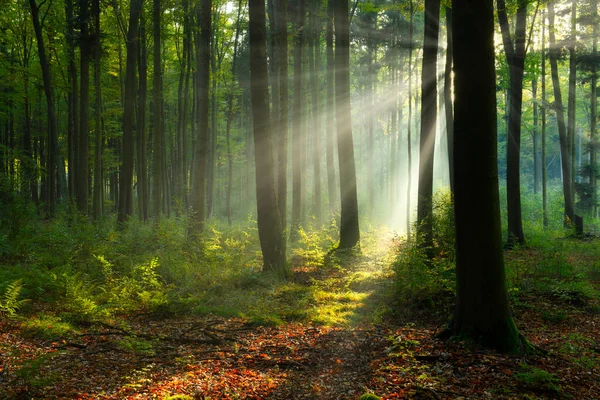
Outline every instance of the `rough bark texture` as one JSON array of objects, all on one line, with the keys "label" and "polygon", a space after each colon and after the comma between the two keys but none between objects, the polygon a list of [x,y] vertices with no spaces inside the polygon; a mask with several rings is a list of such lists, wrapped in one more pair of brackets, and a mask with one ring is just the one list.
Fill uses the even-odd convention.
[{"label": "rough bark texture", "polygon": [[418,211],[418,230],[420,237],[420,243],[428,254],[432,258],[433,243],[432,220],[433,206],[432,202],[433,190],[433,169],[437,114],[437,71],[436,66],[437,62],[440,0],[425,0],[425,28],[422,67],[421,88],[422,93],[421,100],[421,122],[419,156]]},{"label": "rough bark texture", "polygon": [[268,76],[266,49],[266,24],[265,5],[263,0],[249,0],[249,10],[250,68],[253,132],[255,148],[256,174],[257,217],[259,236],[263,257],[263,270],[286,274],[284,239],[276,196],[275,175],[275,169],[271,136],[271,126],[269,105]]},{"label": "rough bark texture", "polygon": [[457,291],[456,309],[452,328],[456,336],[469,338],[481,344],[493,347],[504,352],[517,352],[521,350],[519,334],[510,315],[506,289],[502,243],[498,186],[494,49],[493,37],[494,23],[492,0],[455,0],[453,6],[454,28],[455,116],[455,139],[454,143],[455,159],[456,267]]},{"label": "rough bark texture", "polygon": [[360,236],[359,228],[357,192],[351,117],[350,90],[350,75],[349,66],[350,62],[349,41],[349,33],[348,0],[335,0],[334,14],[335,36],[335,79],[338,157],[339,161],[341,205],[340,226],[340,236],[339,249],[351,248],[359,244]]}]

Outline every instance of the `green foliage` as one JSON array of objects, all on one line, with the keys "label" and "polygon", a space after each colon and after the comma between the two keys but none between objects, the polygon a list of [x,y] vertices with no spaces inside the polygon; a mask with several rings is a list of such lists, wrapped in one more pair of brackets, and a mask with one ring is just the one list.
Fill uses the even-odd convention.
[{"label": "green foliage", "polygon": [[[54,339],[63,338],[71,336],[77,332],[75,328],[70,323],[65,321],[65,318],[43,313],[38,314],[40,315],[28,318],[22,321],[21,326],[25,336],[41,338],[52,340]],[[65,317],[70,317],[70,314],[65,314]]]},{"label": "green foliage", "polygon": [[21,278],[9,284],[6,288],[5,292],[0,298],[0,315],[4,314],[11,318],[17,317],[17,311],[29,300],[23,299],[19,299],[23,286],[23,282]]},{"label": "green foliage", "polygon": [[381,400],[381,397],[378,396],[372,393],[365,393],[359,397],[359,400]]},{"label": "green foliage", "polygon": [[560,383],[560,379],[553,374],[545,370],[524,364],[520,364],[521,372],[515,374],[515,378],[519,384],[532,389],[543,390],[557,393],[561,393]]}]

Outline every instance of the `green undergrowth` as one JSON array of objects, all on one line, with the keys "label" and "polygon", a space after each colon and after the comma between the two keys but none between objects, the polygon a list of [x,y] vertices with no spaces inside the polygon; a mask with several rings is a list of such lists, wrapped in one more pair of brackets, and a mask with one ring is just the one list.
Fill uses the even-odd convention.
[{"label": "green undergrowth", "polygon": [[330,325],[344,325],[371,322],[386,312],[386,294],[389,288],[389,264],[385,259],[390,246],[389,235],[382,229],[363,233],[363,250],[332,251],[336,243],[337,228],[334,222],[322,229],[306,228],[300,231],[297,242],[289,245],[291,278],[286,280],[278,276],[263,273],[256,222],[250,219],[230,228],[214,222],[207,223],[204,234],[194,240],[187,236],[187,220],[183,218],[165,218],[157,222],[142,223],[131,219],[120,229],[116,229],[113,221],[90,221],[86,218],[70,217],[65,213],[52,220],[30,220],[8,239],[8,235],[1,236],[0,259],[3,266],[0,270],[0,317],[16,316],[26,334],[46,338],[66,337],[96,322],[115,322],[131,315],[149,315],[167,317],[179,314],[213,315],[242,318],[253,324],[277,325],[292,321],[311,322]]}]

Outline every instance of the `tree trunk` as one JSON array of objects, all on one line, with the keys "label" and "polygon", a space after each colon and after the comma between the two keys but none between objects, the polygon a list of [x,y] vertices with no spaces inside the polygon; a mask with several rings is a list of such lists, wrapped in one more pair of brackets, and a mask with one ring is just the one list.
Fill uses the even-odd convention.
[{"label": "tree trunk", "polygon": [[411,235],[411,212],[412,172],[412,91],[412,78],[413,68],[412,57],[414,34],[414,9],[413,0],[410,0],[409,7],[409,54],[408,77],[408,105],[407,150],[407,182],[406,205],[406,231],[407,239],[409,242]]},{"label": "tree trunk", "polygon": [[303,161],[306,157],[303,144],[305,140],[305,118],[303,114],[304,108],[304,92],[303,94],[302,64],[304,41],[305,5],[305,0],[298,0],[296,13],[295,30],[296,38],[294,48],[294,93],[293,116],[292,157],[292,217],[290,235],[291,239],[296,240],[298,228],[300,228],[305,199],[304,188],[304,165]]},{"label": "tree trunk", "polygon": [[277,29],[276,52],[278,71],[279,90],[278,135],[278,176],[277,180],[278,184],[278,204],[280,212],[282,229],[285,231],[287,226],[287,199],[288,185],[287,181],[288,161],[288,121],[289,115],[288,106],[289,102],[288,73],[288,32],[287,28],[288,16],[288,5],[286,0],[275,0],[276,8],[276,25]]},{"label": "tree trunk", "polygon": [[125,80],[124,108],[123,119],[123,131],[122,162],[120,171],[119,188],[118,222],[122,225],[133,213],[133,170],[134,136],[135,103],[136,97],[136,75],[139,40],[138,34],[140,17],[142,10],[143,0],[131,0],[130,6],[126,48],[127,54]]},{"label": "tree trunk", "polygon": [[271,136],[271,126],[269,104],[267,59],[266,54],[266,24],[265,5],[263,0],[249,0],[250,77],[250,82],[256,167],[256,190],[258,218],[258,229],[263,257],[263,271],[272,271],[286,276],[284,237],[277,203],[275,183],[275,169]]},{"label": "tree trunk", "polygon": [[335,76],[337,133],[338,155],[340,178],[341,210],[340,223],[340,240],[338,248],[343,249],[348,249],[359,245],[360,237],[358,214],[357,187],[356,182],[356,173],[352,132],[350,93],[350,54],[348,0],[335,0],[334,15],[335,37]]},{"label": "tree trunk", "polygon": [[541,51],[542,55],[541,60],[541,105],[542,103],[541,112],[541,151],[542,193],[543,227],[545,230],[548,226],[547,203],[547,176],[546,153],[546,72],[546,59],[545,36],[545,30],[546,24],[545,11],[542,15],[542,28]]},{"label": "tree trunk", "polygon": [[54,212],[57,200],[56,178],[57,174],[57,156],[56,152],[57,148],[58,136],[57,120],[55,111],[50,66],[44,43],[42,29],[39,18],[39,8],[34,0],[29,0],[32,17],[38,48],[38,55],[42,71],[42,75],[47,106],[48,130],[48,134],[46,162],[46,190],[45,197],[47,214],[52,215]]},{"label": "tree trunk", "polygon": [[326,162],[327,176],[328,194],[330,219],[335,215],[338,209],[336,199],[336,177],[334,161],[335,109],[334,92],[335,66],[333,42],[333,23],[334,19],[333,10],[333,0],[327,0],[327,7],[326,42],[327,71],[326,97],[327,101],[326,142]]},{"label": "tree trunk", "polygon": [[[597,71],[597,65],[593,62],[591,69],[590,96],[591,94],[590,113],[590,150],[589,152],[591,171],[595,171],[597,167],[597,140],[596,136],[597,122],[597,86],[598,82]],[[592,23],[593,29],[592,34],[593,38],[592,53],[592,57],[597,57],[598,37],[598,7],[597,0],[591,0],[592,18]],[[590,183],[593,195],[592,197],[593,203],[592,216],[596,217],[598,208],[597,203],[597,178],[596,173],[590,173]]]},{"label": "tree trunk", "polygon": [[163,135],[162,126],[163,122],[162,113],[162,83],[161,70],[162,66],[161,53],[161,4],[160,0],[153,0],[153,34],[154,38],[153,73],[153,98],[152,102],[153,106],[152,121],[154,145],[153,153],[154,169],[153,173],[154,183],[154,216],[158,220],[163,212],[163,193],[164,189],[163,184],[163,147]]},{"label": "tree trunk", "polygon": [[453,126],[453,114],[452,91],[452,64],[453,42],[452,29],[453,31],[452,8],[445,6],[446,17],[447,39],[446,60],[445,60],[444,83],[444,103],[446,126],[446,132],[448,147],[448,153],[449,175],[451,192],[454,192],[454,160],[453,143],[454,139]]},{"label": "tree trunk", "polygon": [[425,250],[429,258],[433,258],[433,241],[432,220],[433,206],[432,202],[433,192],[433,169],[437,114],[437,73],[436,66],[437,62],[440,0],[425,0],[425,27],[422,68],[421,89],[422,93],[421,100],[421,126],[420,135],[419,160],[418,205],[418,230],[420,237],[420,244]]},{"label": "tree trunk", "polygon": [[497,0],[498,17],[500,24],[507,63],[509,67],[509,102],[510,106],[508,114],[507,163],[507,204],[508,226],[508,240],[507,245],[523,244],[525,240],[523,231],[521,211],[520,176],[520,158],[523,81],[525,58],[527,0],[519,0],[514,38],[511,35],[504,0]]},{"label": "tree trunk", "polygon": [[89,0],[80,0],[79,5],[80,13],[79,17],[80,33],[80,125],[77,151],[78,155],[76,170],[76,200],[78,211],[86,215],[88,211],[89,185],[89,136],[90,128],[89,123],[90,107],[89,96],[90,92],[89,87],[90,82],[89,69],[90,60],[92,55],[93,46],[89,29],[90,21],[89,4]]},{"label": "tree trunk", "polygon": [[67,157],[69,169],[68,180],[68,191],[70,201],[76,201],[76,181],[78,158],[77,144],[79,136],[79,87],[78,82],[75,52],[75,38],[74,21],[75,21],[73,0],[67,0],[65,4],[67,49],[68,65],[67,65],[69,81],[70,86],[68,96],[69,101],[68,110],[68,157]]},{"label": "tree trunk", "polygon": [[533,146],[532,150],[533,156],[534,194],[539,193],[540,181],[539,147],[538,116],[538,112],[539,108],[537,96],[537,90],[538,82],[536,77],[532,81],[532,89],[533,111],[533,120],[532,141]]},{"label": "tree trunk", "polygon": [[321,123],[320,114],[321,110],[319,102],[320,97],[319,88],[320,52],[320,30],[318,16],[320,9],[320,1],[313,1],[310,12],[310,22],[311,26],[310,33],[311,38],[310,59],[311,92],[312,104],[312,122],[313,126],[312,131],[313,135],[312,150],[313,172],[313,196],[312,213],[315,219],[316,228],[320,228],[322,224],[322,214],[321,210],[322,204],[321,181],[321,159],[320,154],[321,150],[320,141],[321,131],[320,127]]},{"label": "tree trunk", "polygon": [[149,191],[148,176],[147,153],[147,147],[146,116],[148,77],[146,37],[146,26],[144,14],[140,20],[140,43],[138,47],[139,63],[138,62],[139,78],[138,103],[136,138],[137,170],[137,187],[138,199],[139,217],[141,221],[146,221],[149,217]]},{"label": "tree trunk", "polygon": [[[556,113],[559,135],[563,181],[563,189],[565,208],[566,223],[570,224],[575,222],[574,200],[572,190],[571,175],[571,157],[565,121],[563,105],[558,72],[558,50],[556,44],[555,34],[553,29],[549,29],[549,44],[550,48],[549,53],[552,80],[554,91]],[[548,22],[550,27],[554,26],[555,19],[554,4],[548,2]]]},{"label": "tree trunk", "polygon": [[201,5],[198,11],[198,23],[200,31],[200,36],[197,40],[197,55],[199,82],[198,83],[198,101],[197,105],[198,127],[197,137],[194,150],[192,190],[190,204],[192,211],[192,215],[190,215],[190,234],[197,235],[203,232],[205,218],[207,162],[208,142],[208,125],[209,95],[211,39],[211,26],[212,20],[211,16],[212,0],[202,0]]},{"label": "tree trunk", "polygon": [[502,352],[520,352],[522,348],[517,329],[510,315],[505,278],[501,229],[498,185],[497,154],[494,43],[494,21],[492,0],[455,1],[453,6],[454,28],[455,115],[455,174],[456,268],[457,291],[456,308],[452,328],[455,335],[469,338],[480,344],[493,347]]},{"label": "tree trunk", "polygon": [[101,45],[100,14],[100,0],[93,0],[92,5],[92,13],[94,24],[93,46],[94,50],[94,74],[95,96],[95,144],[94,169],[93,212],[94,219],[101,219],[103,212],[103,203],[104,195],[102,155],[103,151],[102,114],[101,79],[101,56],[102,50]]},{"label": "tree trunk", "polygon": [[576,1],[573,0],[571,7],[571,28],[569,44],[569,71],[568,90],[567,119],[567,132],[569,152],[571,157],[571,190],[574,197],[574,183],[576,179],[575,156],[575,136],[576,114],[576,79],[577,63],[575,50],[576,32]]}]

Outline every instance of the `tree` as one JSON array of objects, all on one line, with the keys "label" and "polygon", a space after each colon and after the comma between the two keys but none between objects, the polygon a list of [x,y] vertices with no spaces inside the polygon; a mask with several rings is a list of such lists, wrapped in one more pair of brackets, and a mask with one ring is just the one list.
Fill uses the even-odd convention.
[{"label": "tree", "polygon": [[190,219],[190,234],[195,235],[201,233],[204,227],[205,213],[206,188],[208,140],[209,92],[210,70],[211,35],[212,31],[211,24],[211,14],[212,0],[202,0],[201,6],[198,10],[198,18],[199,34],[196,38],[198,69],[198,100],[196,104],[198,121],[198,129],[196,142],[194,146],[194,157],[192,189],[190,201],[191,212]]},{"label": "tree", "polygon": [[250,51],[250,84],[252,107],[254,146],[255,144],[257,217],[259,236],[263,258],[263,270],[276,272],[283,275],[287,274],[285,262],[285,244],[277,202],[275,180],[275,171],[269,103],[267,57],[266,56],[266,17],[264,0],[249,0],[249,29]]},{"label": "tree", "polygon": [[162,127],[163,121],[162,115],[163,111],[162,88],[162,82],[161,71],[162,67],[161,54],[161,0],[153,0],[153,26],[154,46],[153,65],[154,69],[153,76],[153,96],[152,103],[153,107],[152,118],[154,153],[153,151],[154,161],[154,215],[158,221],[163,210],[163,203],[164,187],[163,183],[164,175],[164,162],[163,153],[164,147],[163,140],[163,131]]},{"label": "tree", "polygon": [[321,131],[320,127],[321,123],[320,112],[320,89],[319,81],[320,59],[320,25],[319,20],[320,0],[312,0],[310,15],[310,22],[309,70],[311,79],[310,86],[311,86],[312,126],[313,137],[312,138],[313,184],[313,196],[312,213],[315,219],[316,226],[320,227],[322,223],[321,205],[322,201],[321,190],[321,160],[320,153],[321,149],[320,142]]},{"label": "tree", "polygon": [[92,13],[94,30],[93,35],[94,61],[95,110],[95,124],[94,128],[95,134],[94,175],[93,200],[92,210],[94,218],[99,219],[103,213],[104,188],[103,181],[103,165],[102,161],[103,147],[103,138],[101,118],[102,108],[101,73],[101,56],[102,52],[101,43],[100,16],[100,0],[92,0]]},{"label": "tree", "polygon": [[551,69],[551,74],[554,92],[556,116],[558,126],[561,158],[563,190],[565,209],[565,215],[568,222],[575,222],[575,217],[573,191],[571,179],[571,155],[565,121],[564,110],[558,72],[558,50],[555,35],[554,28],[555,16],[554,5],[551,1],[548,5],[548,23],[551,28],[549,31],[549,57]]},{"label": "tree", "polygon": [[509,97],[507,155],[507,205],[508,227],[508,240],[507,245],[522,244],[525,240],[523,231],[521,211],[520,176],[520,158],[523,80],[526,49],[526,22],[527,0],[518,0],[518,5],[514,39],[511,35],[506,10],[505,0],[497,0],[497,7],[498,17],[500,24],[505,54],[509,70]]},{"label": "tree", "polygon": [[418,230],[422,245],[430,257],[432,257],[433,237],[431,216],[433,212],[432,198],[433,194],[433,176],[434,148],[436,132],[437,110],[437,78],[436,65],[437,61],[440,0],[425,0],[425,27],[423,51],[421,89],[422,93],[421,100],[421,121],[419,165],[418,200]]},{"label": "tree", "polygon": [[131,0],[129,14],[129,22],[127,34],[126,51],[127,56],[126,63],[123,126],[122,162],[120,171],[119,190],[118,222],[122,224],[133,214],[133,162],[134,142],[133,138],[134,130],[135,108],[137,83],[136,78],[137,63],[139,40],[138,31],[143,4],[143,0]]},{"label": "tree", "polygon": [[497,161],[496,89],[494,59],[494,21],[492,0],[455,0],[453,4],[453,19],[455,90],[454,138],[455,170],[456,269],[457,291],[456,306],[452,329],[455,335],[472,339],[476,342],[506,352],[519,352],[523,350],[523,344],[510,314],[505,279],[500,216]]},{"label": "tree", "polygon": [[57,187],[58,155],[58,130],[57,121],[54,103],[52,81],[50,69],[50,64],[44,42],[42,31],[42,25],[39,18],[39,7],[34,0],[29,0],[32,19],[37,42],[39,62],[42,70],[42,74],[44,89],[47,105],[48,131],[46,172],[47,176],[46,193],[43,193],[46,203],[46,210],[51,216],[54,212],[57,200],[57,194],[59,191]]},{"label": "tree", "polygon": [[340,222],[340,240],[338,248],[343,249],[351,248],[359,244],[360,239],[356,177],[351,119],[350,89],[350,53],[348,5],[348,0],[334,0],[335,60],[335,81],[338,158],[339,165],[341,209]]},{"label": "tree", "polygon": [[336,195],[336,190],[334,156],[335,104],[334,92],[335,70],[333,39],[333,24],[334,20],[333,9],[333,0],[327,0],[326,45],[327,74],[326,95],[327,110],[326,133],[326,162],[328,193],[329,209],[330,219],[336,212],[337,208],[335,199]]},{"label": "tree", "polygon": [[89,142],[90,88],[89,66],[92,55],[93,47],[92,36],[90,33],[90,0],[80,0],[79,4],[80,50],[80,122],[77,152],[77,163],[75,171],[76,181],[76,201],[78,210],[84,214],[88,214],[89,174]]},{"label": "tree", "polygon": [[446,16],[447,44],[444,75],[444,89],[443,87],[445,117],[446,123],[446,133],[448,145],[448,160],[449,168],[450,188],[453,193],[454,187],[454,165],[453,142],[453,114],[452,91],[452,62],[453,42],[452,31],[453,27],[452,12],[452,7],[445,7]]}]

